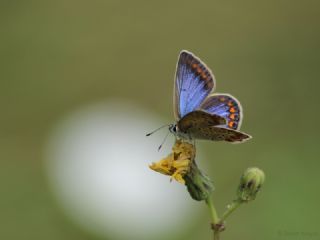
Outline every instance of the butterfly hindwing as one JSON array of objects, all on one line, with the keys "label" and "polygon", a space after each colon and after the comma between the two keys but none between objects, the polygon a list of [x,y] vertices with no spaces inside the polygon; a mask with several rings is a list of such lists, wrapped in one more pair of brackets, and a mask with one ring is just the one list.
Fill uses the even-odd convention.
[{"label": "butterfly hindwing", "polygon": [[186,115],[177,123],[179,131],[180,131],[187,134],[190,129],[198,129],[203,127],[214,126],[222,125],[226,124],[226,119],[222,117],[217,115],[213,115],[201,110],[198,110],[191,112]]},{"label": "butterfly hindwing", "polygon": [[215,80],[213,75],[209,69],[200,59],[196,57],[191,53],[187,51],[182,51],[179,56],[176,72],[174,87],[174,111],[176,120],[178,120],[187,114],[199,108],[199,107],[204,100],[214,88],[215,84]]},{"label": "butterfly hindwing", "polygon": [[213,95],[208,96],[201,105],[200,108],[212,114],[215,114],[225,118],[227,121],[226,125],[224,127],[236,130],[240,129],[241,124],[243,116],[242,109],[242,108],[238,100],[234,97],[228,94],[211,94]]},{"label": "butterfly hindwing", "polygon": [[208,127],[193,128],[189,128],[188,133],[188,134],[191,138],[207,140],[218,141],[225,141],[229,142],[238,143],[242,142],[251,138],[251,136],[245,133],[236,130],[215,126],[206,126]]}]

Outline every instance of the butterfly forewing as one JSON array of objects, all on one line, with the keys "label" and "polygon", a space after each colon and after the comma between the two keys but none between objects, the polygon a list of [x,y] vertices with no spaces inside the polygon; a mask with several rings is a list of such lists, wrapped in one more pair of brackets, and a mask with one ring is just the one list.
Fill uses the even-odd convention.
[{"label": "butterfly forewing", "polygon": [[176,72],[174,88],[174,110],[176,121],[183,117],[187,114],[199,108],[201,104],[214,88],[215,82],[213,75],[209,69],[200,59],[196,57],[191,53],[187,51],[182,51],[179,56]]}]

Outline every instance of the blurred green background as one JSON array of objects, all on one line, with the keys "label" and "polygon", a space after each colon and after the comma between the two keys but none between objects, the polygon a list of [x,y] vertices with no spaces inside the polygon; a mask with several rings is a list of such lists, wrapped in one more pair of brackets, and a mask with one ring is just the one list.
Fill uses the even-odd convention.
[{"label": "blurred green background", "polygon": [[[67,217],[52,195],[44,169],[44,158],[43,153],[49,132],[58,120],[67,113],[84,105],[117,97],[136,102],[145,108],[158,113],[168,119],[173,119],[172,108],[172,91],[175,66],[179,50],[186,49],[192,51],[212,68],[217,80],[217,91],[231,93],[241,101],[246,115],[241,129],[255,137],[250,142],[238,145],[223,143],[200,142],[212,160],[205,171],[214,179],[216,188],[215,199],[219,214],[223,211],[226,203],[233,199],[236,186],[241,173],[249,166],[258,166],[266,172],[267,181],[256,201],[244,206],[228,220],[227,229],[222,235],[222,239],[320,239],[318,222],[320,215],[317,207],[320,200],[319,184],[319,132],[317,124],[319,116],[320,58],[320,1],[274,1],[135,1],[14,1],[2,0],[0,4],[0,60],[1,64],[0,93],[1,114],[0,125],[0,239],[54,239],[65,240],[104,239],[93,233],[84,230]],[[170,239],[210,239],[209,217],[204,206],[201,216],[196,217],[192,226],[181,230],[182,234],[172,235]]]}]

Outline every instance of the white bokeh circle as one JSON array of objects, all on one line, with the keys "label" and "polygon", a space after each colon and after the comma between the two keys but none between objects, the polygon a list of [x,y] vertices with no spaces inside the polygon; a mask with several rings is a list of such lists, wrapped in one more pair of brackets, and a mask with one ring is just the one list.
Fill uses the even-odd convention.
[{"label": "white bokeh circle", "polygon": [[56,197],[68,216],[83,227],[98,234],[105,236],[112,236],[112,239],[164,239],[166,235],[171,235],[179,229],[184,229],[193,215],[196,204],[187,193],[185,186],[175,182],[170,183],[170,178],[150,170],[148,166],[151,162],[160,160],[170,152],[173,142],[173,138],[166,142],[162,150],[158,153],[157,149],[167,131],[166,129],[148,138],[144,134],[166,122],[153,114],[131,103],[125,102],[120,103],[115,101],[92,105],[71,113],[60,121],[49,136],[46,152],[47,163],[46,168],[50,184]]}]

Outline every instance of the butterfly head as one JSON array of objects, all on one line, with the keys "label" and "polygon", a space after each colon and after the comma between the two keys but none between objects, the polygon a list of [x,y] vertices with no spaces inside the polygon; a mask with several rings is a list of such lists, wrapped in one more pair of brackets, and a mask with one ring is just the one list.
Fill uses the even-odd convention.
[{"label": "butterfly head", "polygon": [[180,139],[188,140],[192,140],[192,137],[187,133],[180,130],[177,123],[173,123],[175,124],[170,124],[169,126],[169,130],[172,134]]},{"label": "butterfly head", "polygon": [[170,124],[169,126],[169,130],[172,134],[176,135],[177,133],[177,124]]}]

